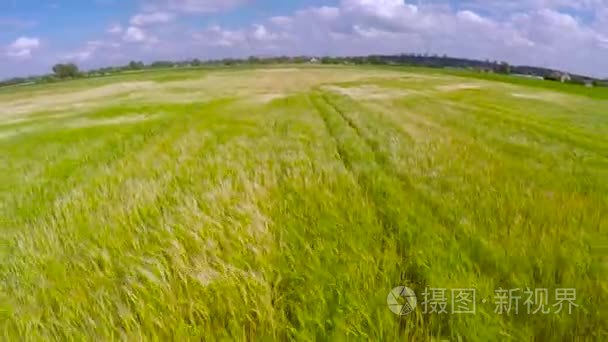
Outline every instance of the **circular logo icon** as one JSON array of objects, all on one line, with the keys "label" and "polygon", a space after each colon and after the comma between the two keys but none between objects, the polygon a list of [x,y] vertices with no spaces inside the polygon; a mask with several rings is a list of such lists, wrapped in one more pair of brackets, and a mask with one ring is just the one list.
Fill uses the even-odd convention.
[{"label": "circular logo icon", "polygon": [[414,291],[410,288],[403,286],[394,288],[388,295],[387,298],[387,304],[390,310],[397,315],[404,316],[409,314],[414,311],[417,305],[417,299]]}]

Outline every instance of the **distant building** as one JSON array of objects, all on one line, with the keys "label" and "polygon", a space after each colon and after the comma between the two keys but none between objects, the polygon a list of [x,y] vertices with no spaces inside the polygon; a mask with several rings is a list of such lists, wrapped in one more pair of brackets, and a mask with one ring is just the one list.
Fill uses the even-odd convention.
[{"label": "distant building", "polygon": [[488,67],[474,67],[473,69],[478,72],[485,73],[492,73],[495,71],[492,68]]},{"label": "distant building", "polygon": [[528,74],[511,74],[512,76],[519,77],[527,78],[538,79],[542,80],[545,79],[541,76]]},{"label": "distant building", "polygon": [[585,86],[590,88],[594,87],[594,83],[593,80],[585,80],[584,83]]},{"label": "distant building", "polygon": [[318,58],[314,57],[310,59],[309,62],[309,63],[313,64],[317,64],[321,61]]},{"label": "distant building", "polygon": [[572,81],[572,77],[569,74],[558,71],[553,71],[547,75],[545,75],[544,79],[556,81],[563,83]]}]

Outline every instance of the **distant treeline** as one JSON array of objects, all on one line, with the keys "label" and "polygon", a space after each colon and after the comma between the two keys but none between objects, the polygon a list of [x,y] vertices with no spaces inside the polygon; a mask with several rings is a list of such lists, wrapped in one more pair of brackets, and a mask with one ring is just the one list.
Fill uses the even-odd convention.
[{"label": "distant treeline", "polygon": [[196,59],[181,61],[158,61],[148,64],[138,61],[131,61],[128,65],[108,67],[85,71],[81,71],[75,64],[58,64],[53,67],[53,73],[39,76],[21,77],[0,81],[0,86],[11,86],[35,83],[47,83],[68,79],[98,77],[111,75],[129,71],[153,69],[199,67],[269,64],[343,64],[366,65],[392,65],[415,66],[434,68],[445,68],[466,69],[486,73],[512,74],[521,76],[593,86],[608,86],[608,79],[603,80],[581,75],[571,74],[557,70],[539,67],[525,66],[513,66],[505,62],[476,60],[424,54],[402,54],[398,55],[378,55],[347,57],[321,57],[301,56],[291,57],[287,56],[273,57],[250,57],[246,59],[234,59],[230,58],[204,61]]}]

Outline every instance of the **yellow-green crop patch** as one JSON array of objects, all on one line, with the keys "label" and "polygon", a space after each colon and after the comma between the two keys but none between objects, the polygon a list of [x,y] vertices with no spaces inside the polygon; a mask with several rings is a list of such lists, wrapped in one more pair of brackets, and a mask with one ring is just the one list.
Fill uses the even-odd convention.
[{"label": "yellow-green crop patch", "polygon": [[[0,340],[459,340],[472,341],[605,339],[608,333],[607,289],[604,249],[598,245],[608,234],[608,104],[602,98],[456,75],[387,68],[324,67],[146,72],[107,78],[0,91]],[[394,309],[387,299],[399,285],[411,288],[418,298],[412,312]],[[455,313],[472,302],[463,301],[462,289],[474,294],[474,312]],[[509,289],[509,312],[500,294]]]}]

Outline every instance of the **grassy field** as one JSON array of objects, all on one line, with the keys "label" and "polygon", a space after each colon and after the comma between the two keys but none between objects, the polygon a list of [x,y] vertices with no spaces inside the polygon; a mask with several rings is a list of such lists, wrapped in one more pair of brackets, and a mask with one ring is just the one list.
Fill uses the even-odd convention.
[{"label": "grassy field", "polygon": [[[161,71],[0,91],[0,340],[296,340],[348,340],[561,341],[577,339],[600,340],[608,339],[608,259],[608,102],[600,97],[426,71],[343,67],[283,69]],[[547,289],[549,314],[526,313],[525,295],[520,292],[519,312],[497,313],[496,289]],[[400,285],[411,287],[418,296],[418,308],[407,316],[394,315],[387,306],[388,291]],[[452,314],[452,289],[476,289],[476,314]],[[423,312],[423,294],[427,288],[447,289],[447,313]],[[576,307],[557,313],[556,289],[576,288]]]}]

